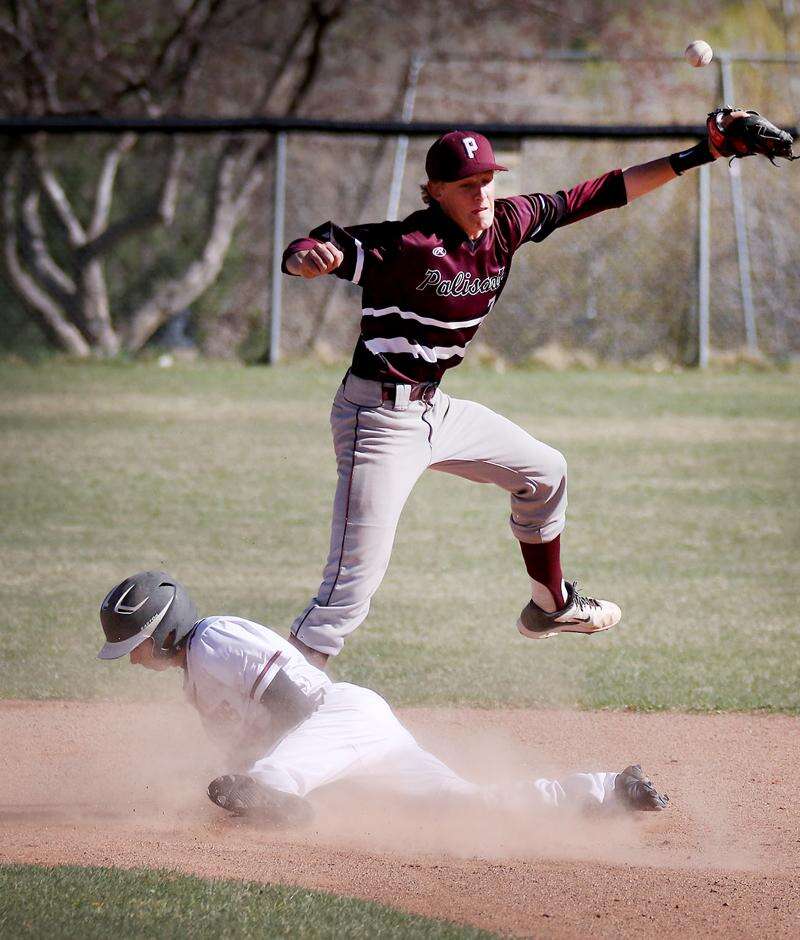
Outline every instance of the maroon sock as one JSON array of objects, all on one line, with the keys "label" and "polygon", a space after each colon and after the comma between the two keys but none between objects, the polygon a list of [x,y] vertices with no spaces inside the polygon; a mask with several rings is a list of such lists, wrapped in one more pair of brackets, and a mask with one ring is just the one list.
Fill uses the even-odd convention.
[{"label": "maroon sock", "polygon": [[550,592],[557,609],[561,609],[565,605],[565,600],[562,590],[562,571],[560,559],[560,535],[550,542],[537,544],[524,542],[519,542],[527,571],[532,579],[545,585]]}]

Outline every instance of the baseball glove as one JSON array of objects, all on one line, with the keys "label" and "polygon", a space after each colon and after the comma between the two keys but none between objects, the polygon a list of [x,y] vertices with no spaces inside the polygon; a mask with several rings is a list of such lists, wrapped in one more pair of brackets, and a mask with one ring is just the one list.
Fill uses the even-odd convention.
[{"label": "baseball glove", "polygon": [[208,797],[217,805],[227,810],[234,815],[251,817],[281,828],[299,826],[309,821],[314,814],[309,803],[300,797],[263,785],[248,775],[233,774],[217,777],[208,785]]},{"label": "baseball glove", "polygon": [[758,154],[764,155],[775,165],[775,156],[791,161],[799,158],[792,151],[793,138],[790,133],[779,128],[755,111],[749,110],[730,120],[725,119],[739,109],[729,108],[720,108],[708,114],[707,125],[709,142],[721,155],[733,159]]}]

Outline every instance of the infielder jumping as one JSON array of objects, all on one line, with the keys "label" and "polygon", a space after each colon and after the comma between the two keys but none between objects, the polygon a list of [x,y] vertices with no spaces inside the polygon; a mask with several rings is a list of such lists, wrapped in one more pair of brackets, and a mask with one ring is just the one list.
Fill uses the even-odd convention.
[{"label": "infielder jumping", "polygon": [[101,604],[100,617],[106,640],[98,658],[113,659],[128,655],[130,662],[158,672],[175,666],[183,670],[185,696],[198,711],[208,734],[229,752],[229,772],[212,780],[207,791],[213,802],[234,814],[252,814],[278,825],[300,824],[311,817],[308,794],[334,781],[358,781],[381,790],[450,806],[456,803],[488,809],[526,811],[549,807],[596,808],[657,811],[666,807],[669,798],[659,795],[637,764],[620,772],[576,773],[560,780],[526,780],[512,787],[480,786],[465,780],[430,753],[422,749],[381,696],[371,690],[346,683],[334,683],[287,641],[265,626],[234,616],[212,616],[201,619],[185,589],[165,572],[146,571],[125,579],[111,590]]},{"label": "infielder jumping", "polygon": [[536,193],[494,200],[494,173],[507,169],[496,162],[490,142],[477,132],[453,131],[439,138],[428,150],[422,198],[428,206],[400,221],[342,227],[327,221],[285,248],[282,270],[308,279],[331,273],[362,287],[362,320],[352,364],[334,398],[331,420],[338,470],[329,555],[318,592],[291,627],[291,641],[321,669],[367,615],[371,598],[385,575],[400,513],[417,479],[428,468],[501,487],[511,494],[510,530],[519,541],[532,590],[516,626],[528,638],[547,638],[563,632],[594,634],[617,625],[622,614],[617,604],[583,595],[561,576],[560,545],[566,510],[566,463],[563,455],[502,416],[477,403],[448,397],[438,385],[447,370],[459,365],[482,322],[495,305],[508,278],[514,253],[528,242],[540,243],[557,229],[638,198],[689,170],[722,156],[744,156],[756,153],[793,159],[790,136],[753,112],[721,109],[708,116],[708,137],[692,148],[646,163],[616,170],[553,194]]}]

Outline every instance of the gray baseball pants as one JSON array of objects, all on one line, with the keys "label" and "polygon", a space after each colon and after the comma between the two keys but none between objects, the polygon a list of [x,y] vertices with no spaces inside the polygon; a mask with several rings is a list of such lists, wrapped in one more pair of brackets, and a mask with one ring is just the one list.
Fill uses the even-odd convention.
[{"label": "gray baseball pants", "polygon": [[512,534],[521,542],[540,543],[553,540],[564,529],[566,505],[566,462],[557,450],[537,440],[514,423],[478,403],[452,398],[437,388],[430,401],[408,399],[410,386],[398,386],[395,403],[381,401],[382,384],[348,374],[332,402],[331,424],[339,474],[334,501],[329,557],[317,595],[293,624],[290,632],[307,646],[333,656],[343,648],[344,640],[367,616],[371,599],[387,570],[399,517],[413,486],[426,468],[450,473],[474,482],[495,484],[510,493]]}]

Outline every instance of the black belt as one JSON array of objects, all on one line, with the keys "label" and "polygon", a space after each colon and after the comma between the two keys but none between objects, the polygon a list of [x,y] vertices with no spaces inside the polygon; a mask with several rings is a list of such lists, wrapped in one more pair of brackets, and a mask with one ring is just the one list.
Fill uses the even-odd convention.
[{"label": "black belt", "polygon": [[381,393],[383,402],[390,401],[394,403],[396,400],[397,387],[410,388],[409,401],[423,400],[426,402],[431,402],[438,388],[439,382],[428,382],[409,385],[394,383],[383,383]]}]

